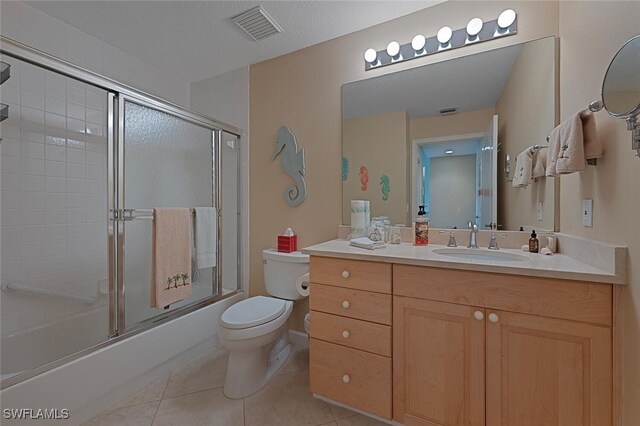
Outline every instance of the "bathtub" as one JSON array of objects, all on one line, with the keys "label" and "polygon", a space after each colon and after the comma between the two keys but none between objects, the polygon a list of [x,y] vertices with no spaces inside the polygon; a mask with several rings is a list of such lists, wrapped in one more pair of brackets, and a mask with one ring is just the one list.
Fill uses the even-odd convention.
[{"label": "bathtub", "polygon": [[0,348],[0,373],[3,380],[25,371],[44,365],[107,340],[108,332],[108,311],[105,305],[92,308],[49,323],[26,330],[2,336],[2,344]]}]

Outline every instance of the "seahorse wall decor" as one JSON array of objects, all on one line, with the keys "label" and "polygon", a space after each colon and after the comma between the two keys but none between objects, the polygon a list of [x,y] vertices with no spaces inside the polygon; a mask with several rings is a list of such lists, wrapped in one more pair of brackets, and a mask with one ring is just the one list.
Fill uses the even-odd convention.
[{"label": "seahorse wall decor", "polygon": [[348,160],[346,157],[342,157],[342,181],[346,181],[348,177],[349,167]]},{"label": "seahorse wall decor", "polygon": [[299,206],[306,198],[306,184],[304,179],[305,171],[305,164],[304,149],[298,149],[296,137],[288,127],[283,126],[279,129],[275,143],[275,148],[271,157],[272,162],[281,152],[280,161],[280,165],[282,170],[293,179],[294,183],[288,186],[284,192],[284,197],[285,201],[289,206],[294,207]]},{"label": "seahorse wall decor", "polygon": [[389,199],[390,187],[390,181],[388,176],[387,175],[383,175],[382,174],[380,183],[383,196],[383,200],[386,201]]},{"label": "seahorse wall decor", "polygon": [[367,189],[369,179],[368,170],[366,166],[360,166],[360,170],[359,175],[360,175],[361,187],[362,191],[366,191]]}]

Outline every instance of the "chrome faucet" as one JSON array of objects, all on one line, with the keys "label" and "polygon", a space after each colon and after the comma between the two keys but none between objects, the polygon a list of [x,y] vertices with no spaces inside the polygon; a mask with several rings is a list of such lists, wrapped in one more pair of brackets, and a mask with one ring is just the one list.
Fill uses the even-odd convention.
[{"label": "chrome faucet", "polygon": [[469,243],[467,247],[470,248],[478,248],[477,239],[478,229],[478,225],[469,220],[468,225],[468,226],[470,230],[470,234]]}]

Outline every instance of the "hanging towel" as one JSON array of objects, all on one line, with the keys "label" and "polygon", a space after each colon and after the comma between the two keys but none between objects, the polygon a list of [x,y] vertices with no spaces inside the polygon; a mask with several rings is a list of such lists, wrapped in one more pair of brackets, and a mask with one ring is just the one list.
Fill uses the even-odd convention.
[{"label": "hanging towel", "polygon": [[196,261],[197,269],[211,268],[216,266],[217,239],[217,218],[216,209],[212,207],[199,207],[195,209],[195,227],[194,234],[196,257]]},{"label": "hanging towel", "polygon": [[582,124],[584,140],[584,151],[585,159],[589,160],[601,158],[603,154],[603,150],[601,142],[597,132],[596,124],[594,114],[588,110],[584,110],[580,114]]},{"label": "hanging towel", "polygon": [[560,127],[558,126],[552,130],[548,138],[549,143],[546,172],[546,176],[551,177],[555,177],[559,176],[556,169],[557,161],[560,151]]},{"label": "hanging towel", "polygon": [[584,171],[585,166],[584,137],[582,123],[580,113],[576,113],[560,125],[560,149],[556,164],[556,172],[559,174],[565,174]]},{"label": "hanging towel", "polygon": [[165,308],[169,305],[189,297],[191,293],[191,216],[189,208],[160,208],[154,210],[154,215],[152,237],[152,258],[151,307]]},{"label": "hanging towel", "polygon": [[516,156],[516,161],[515,174],[512,183],[513,187],[518,188],[523,188],[530,184],[532,180],[533,158],[532,147],[529,147]]},{"label": "hanging towel", "polygon": [[533,165],[532,178],[534,179],[544,177],[546,173],[546,169],[547,161],[548,156],[547,149],[542,149],[534,154]]}]

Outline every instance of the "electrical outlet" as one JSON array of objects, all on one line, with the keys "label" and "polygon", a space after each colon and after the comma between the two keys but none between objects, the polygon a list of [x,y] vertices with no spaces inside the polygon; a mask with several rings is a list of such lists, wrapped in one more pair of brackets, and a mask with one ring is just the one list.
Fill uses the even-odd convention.
[{"label": "electrical outlet", "polygon": [[588,227],[592,227],[593,225],[593,200],[591,199],[584,199],[583,202],[582,220],[583,226]]},{"label": "electrical outlet", "polygon": [[538,221],[542,221],[543,219],[543,204],[542,202],[538,202],[537,205],[537,219]]}]

